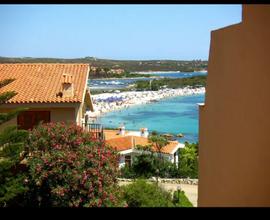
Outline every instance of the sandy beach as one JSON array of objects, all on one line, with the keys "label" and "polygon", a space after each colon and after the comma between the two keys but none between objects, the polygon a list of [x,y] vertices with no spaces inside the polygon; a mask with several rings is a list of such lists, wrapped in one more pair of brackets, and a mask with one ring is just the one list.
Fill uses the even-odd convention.
[{"label": "sandy beach", "polygon": [[94,106],[94,113],[88,113],[92,116],[98,116],[105,113],[112,111],[130,107],[130,106],[137,105],[145,104],[157,101],[166,98],[178,96],[184,96],[197,94],[201,94],[205,93],[205,87],[196,88],[184,87],[186,88],[172,89],[164,89],[156,91],[133,91],[117,93],[107,93],[92,95]]},{"label": "sandy beach", "polygon": [[172,73],[179,73],[182,71],[139,71],[137,72],[131,72],[132,75],[132,73],[135,74],[164,74],[169,73],[167,74]]}]

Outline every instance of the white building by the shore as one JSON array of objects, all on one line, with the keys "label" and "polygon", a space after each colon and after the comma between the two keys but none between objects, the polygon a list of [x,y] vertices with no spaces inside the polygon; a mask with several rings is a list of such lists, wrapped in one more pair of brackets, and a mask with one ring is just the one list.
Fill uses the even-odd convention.
[{"label": "white building by the shore", "polygon": [[[125,131],[123,127],[119,130],[105,130],[104,133],[106,143],[117,150],[120,155],[119,163],[119,167],[122,167],[126,165],[131,165],[135,156],[139,154],[148,153],[138,149],[135,147],[139,145],[142,146],[146,146],[151,144],[148,139],[148,133],[146,130],[136,131]],[[176,141],[168,141],[168,144],[162,148],[161,152],[157,152],[159,151],[154,147],[152,148],[152,152],[157,155],[157,154],[161,153],[161,155],[164,159],[173,163],[178,164],[178,150],[185,147],[185,145]]]}]

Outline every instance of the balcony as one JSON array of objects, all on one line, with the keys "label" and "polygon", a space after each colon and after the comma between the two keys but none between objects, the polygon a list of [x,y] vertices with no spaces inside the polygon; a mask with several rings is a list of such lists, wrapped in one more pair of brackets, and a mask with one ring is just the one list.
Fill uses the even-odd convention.
[{"label": "balcony", "polygon": [[96,138],[102,140],[104,140],[104,130],[102,125],[101,124],[91,123],[83,123],[82,125],[85,131],[89,132]]}]

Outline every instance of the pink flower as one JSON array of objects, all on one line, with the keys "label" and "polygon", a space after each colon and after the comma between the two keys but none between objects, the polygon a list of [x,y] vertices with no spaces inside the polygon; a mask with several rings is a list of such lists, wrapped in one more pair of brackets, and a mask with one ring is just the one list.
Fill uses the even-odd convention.
[{"label": "pink flower", "polygon": [[100,199],[99,199],[98,206],[99,208],[102,204],[102,200]]}]

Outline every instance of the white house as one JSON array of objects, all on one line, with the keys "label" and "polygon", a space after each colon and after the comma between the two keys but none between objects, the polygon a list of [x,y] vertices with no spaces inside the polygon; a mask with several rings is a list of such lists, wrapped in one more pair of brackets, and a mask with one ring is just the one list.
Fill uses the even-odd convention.
[{"label": "white house", "polygon": [[[125,131],[124,127],[122,127],[118,130],[104,130],[105,139],[106,143],[117,150],[120,154],[119,167],[122,167],[128,164],[129,166],[132,162],[134,157],[135,156],[142,153],[142,151],[135,148],[137,145],[146,146],[151,144],[148,139],[148,134],[147,129],[141,129],[141,131]],[[185,145],[176,141],[169,141],[167,145],[162,148],[161,152],[161,156],[167,160],[173,163],[178,164],[178,150],[185,147]],[[158,150],[154,147],[152,147],[153,154],[158,154]]]}]

